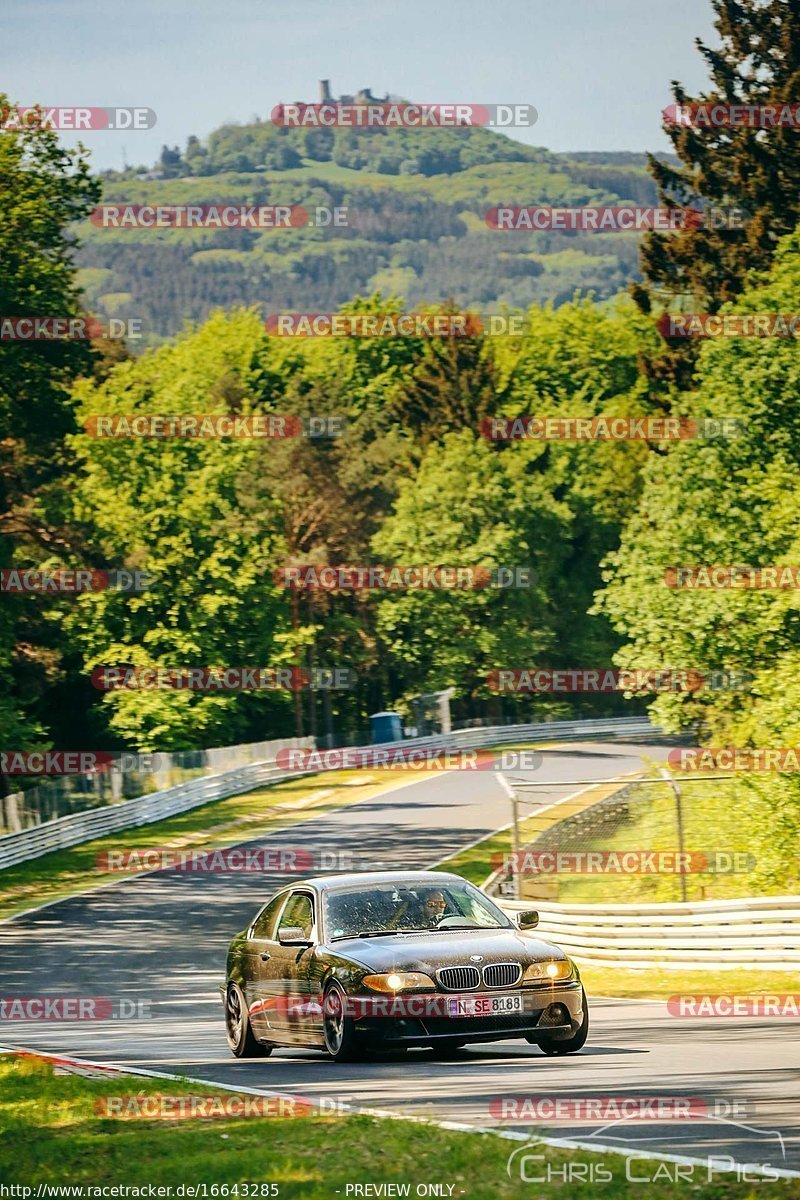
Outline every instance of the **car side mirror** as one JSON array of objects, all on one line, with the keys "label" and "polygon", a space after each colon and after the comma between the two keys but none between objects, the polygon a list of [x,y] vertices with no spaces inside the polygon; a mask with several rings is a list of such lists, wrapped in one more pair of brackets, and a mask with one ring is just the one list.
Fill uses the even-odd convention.
[{"label": "car side mirror", "polygon": [[517,914],[515,919],[518,928],[522,930],[528,929],[532,929],[538,926],[539,922],[539,913],[535,910],[527,910]]},{"label": "car side mirror", "polygon": [[278,930],[278,941],[280,945],[310,946],[312,943],[301,927],[286,927]]}]

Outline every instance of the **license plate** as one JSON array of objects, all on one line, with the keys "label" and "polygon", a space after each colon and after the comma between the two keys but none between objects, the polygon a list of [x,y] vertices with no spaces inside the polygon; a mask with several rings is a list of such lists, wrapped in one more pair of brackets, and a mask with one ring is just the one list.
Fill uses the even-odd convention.
[{"label": "license plate", "polygon": [[478,1017],[490,1016],[521,1012],[523,1011],[523,997],[519,995],[494,995],[492,996],[464,996],[448,997],[448,1005],[449,1015],[453,1017],[473,1016]]}]

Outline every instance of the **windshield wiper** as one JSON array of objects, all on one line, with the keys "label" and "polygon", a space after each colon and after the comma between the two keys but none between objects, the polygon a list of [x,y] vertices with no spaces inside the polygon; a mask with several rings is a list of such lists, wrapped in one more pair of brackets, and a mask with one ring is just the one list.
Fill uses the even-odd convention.
[{"label": "windshield wiper", "polygon": [[462,931],[466,930],[483,931],[506,928],[502,926],[481,926],[473,924],[449,925],[429,927],[419,927],[363,931],[332,937],[330,941],[400,935],[419,933],[429,934],[452,931]]},{"label": "windshield wiper", "polygon": [[452,929],[500,929],[501,925],[437,925],[437,934],[446,934],[447,930]]},{"label": "windshield wiper", "polygon": [[446,925],[437,927],[436,932],[446,932],[450,930],[461,931],[465,930],[482,931],[487,931],[493,929],[506,928],[501,926],[481,926],[473,924],[467,925]]},{"label": "windshield wiper", "polygon": [[330,941],[341,940],[345,940],[359,938],[367,938],[385,936],[392,936],[401,931],[390,929],[383,930],[361,931],[332,937]]},{"label": "windshield wiper", "polygon": [[338,935],[330,939],[331,941],[352,939],[359,938],[366,938],[386,936],[394,936],[400,934],[423,932],[431,932],[431,930],[426,928],[403,928],[401,929],[389,929],[366,931],[361,931],[349,934],[342,935]]}]

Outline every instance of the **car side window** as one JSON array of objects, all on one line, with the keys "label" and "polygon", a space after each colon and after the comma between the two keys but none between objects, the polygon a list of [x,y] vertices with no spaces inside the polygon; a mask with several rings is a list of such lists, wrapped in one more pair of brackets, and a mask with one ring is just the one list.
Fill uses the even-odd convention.
[{"label": "car side window", "polygon": [[256,920],[253,930],[253,937],[261,939],[274,940],[275,926],[278,914],[286,898],[285,892],[273,898]]},{"label": "car side window", "polygon": [[303,929],[304,936],[310,938],[314,923],[314,917],[312,901],[309,895],[302,893],[296,893],[289,900],[283,912],[280,922],[279,929],[284,929],[290,927],[299,927]]}]

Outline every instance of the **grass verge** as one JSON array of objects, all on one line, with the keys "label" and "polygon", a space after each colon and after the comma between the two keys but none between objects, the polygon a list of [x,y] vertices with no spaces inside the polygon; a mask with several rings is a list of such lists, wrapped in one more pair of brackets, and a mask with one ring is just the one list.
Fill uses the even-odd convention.
[{"label": "grass verge", "polygon": [[[357,1116],[328,1116],[179,1119],[119,1119],[98,1114],[97,1107],[106,1097],[215,1096],[230,1103],[231,1094],[196,1084],[120,1076],[97,1079],[55,1074],[51,1065],[37,1058],[0,1056],[0,1180],[32,1189],[40,1185],[122,1186],[163,1187],[206,1185],[205,1197],[238,1195],[327,1200],[337,1195],[357,1195],[352,1185],[400,1184],[414,1197],[420,1185],[445,1185],[441,1195],[470,1200],[503,1200],[526,1195],[542,1200],[566,1196],[616,1198],[641,1195],[641,1183],[627,1182],[624,1157],[601,1152],[569,1151],[538,1145],[531,1152],[544,1156],[528,1166],[531,1173],[552,1177],[552,1182],[532,1184],[506,1168],[509,1156],[520,1144],[492,1136],[441,1129],[435,1126]],[[679,1189],[694,1200],[743,1200],[754,1195],[753,1184],[735,1182],[732,1176],[718,1175],[707,1182],[707,1168],[697,1166],[696,1177]],[[639,1160],[635,1174],[655,1179],[647,1186],[650,1200],[676,1196],[675,1164]],[[800,1199],[800,1180],[786,1180],[775,1184],[759,1183],[758,1195],[778,1193],[787,1200]],[[566,1172],[577,1171],[592,1182],[564,1182]],[[595,1178],[601,1167],[611,1178]],[[381,1195],[375,1189],[359,1195]],[[264,1185],[278,1185],[271,1194]],[[228,1184],[227,1191],[210,1190]]]},{"label": "grass verge", "polygon": [[792,993],[800,996],[800,972],[765,972],[758,969],[733,968],[729,970],[679,969],[650,969],[634,970],[601,965],[579,964],[582,979],[588,995],[644,999],[665,999],[676,994],[758,996]]}]

